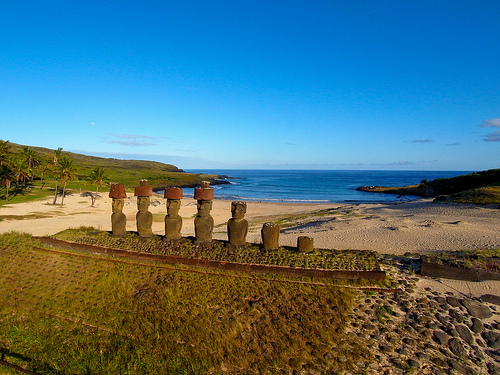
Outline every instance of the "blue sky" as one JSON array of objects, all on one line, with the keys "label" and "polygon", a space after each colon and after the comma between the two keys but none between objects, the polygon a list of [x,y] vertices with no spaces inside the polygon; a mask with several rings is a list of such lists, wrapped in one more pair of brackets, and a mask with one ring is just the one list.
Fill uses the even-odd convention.
[{"label": "blue sky", "polygon": [[0,3],[0,138],[11,142],[109,157],[146,159],[172,163],[183,169],[226,168],[380,169],[411,170],[480,170],[500,167],[500,4],[499,0],[447,1],[364,0],[334,1],[232,1],[31,1],[15,0]]}]

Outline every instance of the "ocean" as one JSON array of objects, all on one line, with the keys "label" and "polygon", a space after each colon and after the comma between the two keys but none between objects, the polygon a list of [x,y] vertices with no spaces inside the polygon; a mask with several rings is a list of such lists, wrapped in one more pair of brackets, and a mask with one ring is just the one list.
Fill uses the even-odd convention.
[{"label": "ocean", "polygon": [[[365,203],[398,202],[396,195],[364,192],[354,190],[362,185],[401,186],[418,184],[423,179],[432,180],[438,178],[447,178],[470,173],[469,171],[396,171],[356,170],[267,170],[215,169],[213,170],[191,170],[187,172],[223,175],[227,176],[228,185],[213,185],[216,199],[277,202],[320,203]],[[190,192],[185,188],[185,195],[190,197]],[[417,199],[420,197],[408,196],[409,199]]]}]

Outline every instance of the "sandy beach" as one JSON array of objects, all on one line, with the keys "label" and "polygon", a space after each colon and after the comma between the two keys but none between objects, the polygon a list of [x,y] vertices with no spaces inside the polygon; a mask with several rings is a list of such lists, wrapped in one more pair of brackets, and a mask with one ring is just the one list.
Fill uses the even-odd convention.
[{"label": "sandy beach", "polygon": [[[496,208],[433,202],[423,199],[411,202],[386,204],[304,204],[248,202],[246,217],[249,223],[248,242],[261,243],[260,230],[264,222],[281,222],[280,244],[295,247],[298,236],[313,236],[315,246],[320,248],[372,250],[387,254],[424,253],[440,250],[487,249],[500,247],[500,210]],[[111,200],[104,191],[91,207],[91,198],[75,193],[66,197],[63,206],[51,204],[52,198],[34,202],[0,206],[0,232],[17,231],[26,232],[36,236],[52,235],[65,229],[83,226],[92,226],[101,230],[111,230]],[[227,239],[226,222],[231,216],[230,207],[232,202],[215,199],[211,213],[214,220],[214,239]],[[183,218],[183,236],[194,236],[194,217],[196,213],[196,201],[192,198],[183,198],[180,213]],[[163,218],[166,214],[165,198],[155,194],[151,199],[150,211],[154,214],[153,233],[160,235],[164,234]],[[137,211],[136,198],[129,193],[123,212],[127,215],[127,230],[136,231],[135,216]]]}]

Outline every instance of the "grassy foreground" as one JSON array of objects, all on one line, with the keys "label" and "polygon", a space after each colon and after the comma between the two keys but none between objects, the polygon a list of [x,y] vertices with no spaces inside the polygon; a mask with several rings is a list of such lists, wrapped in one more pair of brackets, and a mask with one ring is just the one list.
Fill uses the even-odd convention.
[{"label": "grassy foreground", "polygon": [[[17,233],[0,235],[0,349],[6,360],[41,374],[258,374],[291,373],[295,370],[315,371],[319,373],[340,373],[353,368],[353,363],[368,356],[357,336],[343,334],[352,308],[354,292],[330,284],[298,283],[286,278],[277,280],[232,274],[214,274],[208,272],[167,268],[163,266],[113,260],[105,258],[57,253],[33,248],[40,245],[30,236]],[[6,367],[0,370],[9,373]]]}]

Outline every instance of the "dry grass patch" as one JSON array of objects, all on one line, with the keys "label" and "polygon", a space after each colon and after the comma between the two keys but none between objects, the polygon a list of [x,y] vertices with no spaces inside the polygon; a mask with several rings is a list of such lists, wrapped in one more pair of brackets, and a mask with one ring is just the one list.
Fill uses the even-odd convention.
[{"label": "dry grass patch", "polygon": [[0,299],[0,347],[8,359],[14,356],[26,358],[23,365],[40,374],[69,374],[84,373],[117,374],[174,373],[183,374],[256,373],[261,374],[290,373],[294,370],[340,373],[353,367],[353,362],[368,356],[357,338],[343,335],[348,320],[355,292],[328,285],[302,284],[258,278],[246,278],[168,270],[144,264],[117,263],[102,259],[50,253],[32,248],[36,242],[28,236],[13,233],[0,236],[0,284],[3,290]]}]

